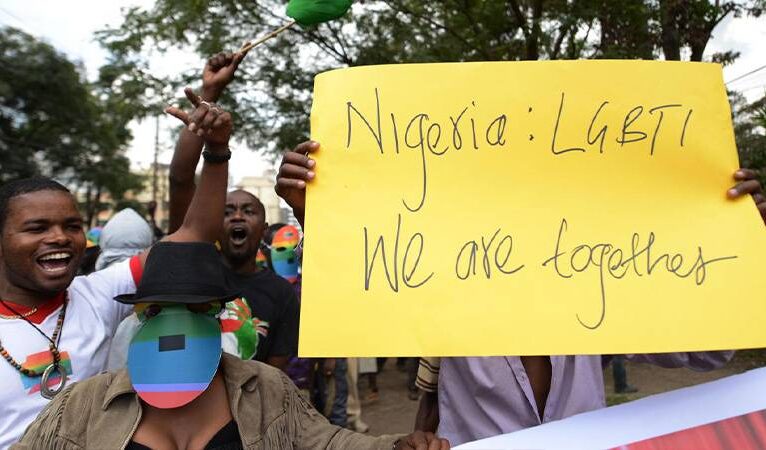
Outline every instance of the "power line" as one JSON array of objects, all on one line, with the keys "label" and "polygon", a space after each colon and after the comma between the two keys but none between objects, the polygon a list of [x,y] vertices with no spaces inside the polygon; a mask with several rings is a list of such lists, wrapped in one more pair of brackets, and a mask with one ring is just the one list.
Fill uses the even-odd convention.
[{"label": "power line", "polygon": [[5,8],[0,8],[0,12],[11,18],[17,22],[17,27],[24,29],[27,33],[36,35],[40,35],[34,27],[33,27],[27,22],[9,11]]},{"label": "power line", "polygon": [[727,85],[734,82],[744,78],[760,71],[766,69],[766,65],[763,65],[753,70],[735,78],[725,83]]},{"label": "power line", "polygon": [[18,22],[24,24],[24,21],[20,18],[4,8],[0,8],[0,12],[2,12],[8,16],[12,18]]},{"label": "power line", "polygon": [[765,91],[766,93],[766,84],[762,85],[760,85],[752,86],[748,88],[738,91],[742,93],[747,92],[756,89],[763,88]]}]

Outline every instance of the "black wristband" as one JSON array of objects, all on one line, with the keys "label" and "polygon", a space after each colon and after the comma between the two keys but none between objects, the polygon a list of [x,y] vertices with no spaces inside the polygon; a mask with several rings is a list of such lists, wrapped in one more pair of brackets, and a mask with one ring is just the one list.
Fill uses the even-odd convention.
[{"label": "black wristband", "polygon": [[205,162],[213,164],[220,164],[228,162],[230,160],[232,153],[228,148],[226,153],[215,153],[208,151],[210,150],[205,150],[202,152],[202,156]]}]

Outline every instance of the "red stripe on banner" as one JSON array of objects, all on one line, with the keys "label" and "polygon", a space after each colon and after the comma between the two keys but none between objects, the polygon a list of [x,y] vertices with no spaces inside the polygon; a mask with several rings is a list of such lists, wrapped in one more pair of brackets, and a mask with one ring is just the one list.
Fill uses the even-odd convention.
[{"label": "red stripe on banner", "polygon": [[744,450],[761,450],[766,449],[766,410],[731,418],[709,424],[691,428],[614,448],[613,450],[727,450],[731,449]]},{"label": "red stripe on banner", "polygon": [[746,422],[753,437],[756,442],[766,442],[766,410],[762,411],[749,414],[746,416]]}]

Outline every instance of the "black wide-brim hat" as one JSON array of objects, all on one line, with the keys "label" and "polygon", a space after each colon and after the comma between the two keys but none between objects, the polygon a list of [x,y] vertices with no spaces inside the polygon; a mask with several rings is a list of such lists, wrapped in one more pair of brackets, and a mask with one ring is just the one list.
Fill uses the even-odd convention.
[{"label": "black wide-brim hat", "polygon": [[209,243],[195,242],[159,242],[151,248],[146,261],[141,279],[135,294],[118,295],[115,300],[125,304],[148,303],[169,303],[196,304],[216,301],[227,302],[240,297],[239,293],[230,290],[227,284],[223,264],[215,246]]}]

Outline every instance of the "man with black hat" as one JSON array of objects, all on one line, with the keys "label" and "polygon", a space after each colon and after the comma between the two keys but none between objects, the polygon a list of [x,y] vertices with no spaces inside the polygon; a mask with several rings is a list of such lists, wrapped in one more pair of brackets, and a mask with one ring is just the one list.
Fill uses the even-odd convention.
[{"label": "man with black hat", "polygon": [[419,432],[403,437],[393,436],[371,437],[332,425],[305,401],[293,383],[280,370],[256,361],[245,361],[221,352],[221,327],[217,318],[226,303],[239,295],[227,289],[222,265],[213,244],[162,242],[152,247],[136,294],[116,296],[117,301],[133,305],[143,324],[130,345],[127,368],[113,374],[105,373],[72,386],[59,395],[27,430],[15,449],[55,448],[64,450],[85,448],[160,449],[260,449],[447,450],[450,444],[428,433]]}]

